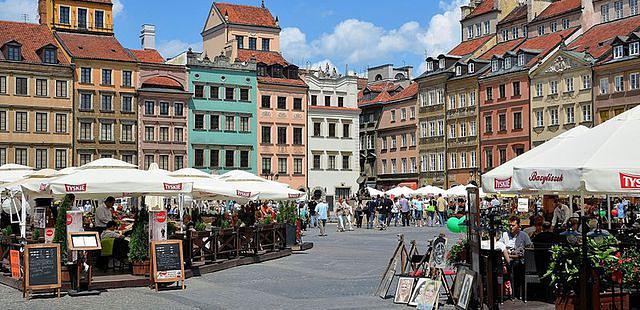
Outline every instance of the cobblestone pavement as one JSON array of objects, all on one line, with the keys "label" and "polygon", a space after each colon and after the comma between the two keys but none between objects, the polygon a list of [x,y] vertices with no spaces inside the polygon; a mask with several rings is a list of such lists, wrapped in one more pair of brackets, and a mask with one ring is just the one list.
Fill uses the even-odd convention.
[{"label": "cobblestone pavement", "polygon": [[24,301],[19,291],[0,285],[0,293],[3,309],[153,309],[351,309],[385,309],[406,308],[406,305],[394,305],[392,299],[385,300],[373,295],[381,275],[397,243],[396,234],[403,233],[406,241],[417,240],[420,250],[424,251],[427,241],[441,232],[447,233],[451,245],[459,237],[439,228],[412,228],[392,227],[385,231],[369,230],[358,230],[350,232],[336,233],[335,226],[328,226],[328,237],[317,237],[318,230],[309,230],[304,240],[314,242],[314,249],[265,263],[243,266],[186,280],[187,289],[183,291],[176,290],[157,293],[147,288],[121,289],[107,291],[98,296],[84,297],[41,298]]}]

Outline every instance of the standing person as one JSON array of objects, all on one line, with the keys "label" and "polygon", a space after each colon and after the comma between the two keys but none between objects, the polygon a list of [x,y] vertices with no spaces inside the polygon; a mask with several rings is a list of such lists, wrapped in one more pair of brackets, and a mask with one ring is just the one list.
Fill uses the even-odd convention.
[{"label": "standing person", "polygon": [[363,212],[365,208],[364,202],[363,201],[358,199],[359,200],[356,200],[357,205],[355,211],[356,223],[356,227],[358,228],[362,228]]},{"label": "standing person", "polygon": [[317,221],[315,208],[317,204],[317,201],[314,199],[308,202],[308,203],[310,222],[309,226],[317,227]]},{"label": "standing person", "polygon": [[435,205],[435,201],[432,199],[431,199],[427,202],[426,209],[428,215],[427,217],[428,225],[429,227],[433,227],[435,224],[435,209],[436,211]]},{"label": "standing person", "polygon": [[342,208],[342,198],[339,198],[339,199],[336,205],[335,206],[335,211],[337,218],[338,221],[337,226],[337,232],[343,232],[344,230],[344,216]]},{"label": "standing person", "polygon": [[327,236],[326,232],[326,228],[325,228],[329,214],[328,205],[324,200],[325,199],[320,199],[320,202],[316,204],[315,210],[317,217],[320,234],[319,236]]},{"label": "standing person", "polygon": [[381,230],[385,229],[387,220],[387,212],[386,210],[387,200],[390,200],[386,198],[381,198],[378,204],[377,204],[378,222],[378,228]]},{"label": "standing person", "polygon": [[393,208],[394,202],[390,197],[386,197],[385,202],[385,206],[384,210],[386,214],[386,227],[388,227],[390,226],[391,216],[390,216],[392,208]]},{"label": "standing person", "polygon": [[409,202],[405,197],[406,196],[402,195],[401,196],[399,200],[400,211],[402,214],[402,225],[403,227],[410,226],[409,215],[410,211]]},{"label": "standing person", "polygon": [[497,196],[498,195],[494,195],[494,196],[490,203],[492,208],[500,207],[501,203]]},{"label": "standing person", "polygon": [[391,210],[389,223],[388,226],[390,226],[390,222],[393,221],[394,221],[394,226],[397,227],[398,220],[399,216],[399,207],[398,200],[399,199],[395,198],[393,200],[393,205]]},{"label": "standing person", "polygon": [[445,214],[447,207],[447,203],[446,199],[440,194],[438,195],[437,204],[437,215],[439,222],[440,226],[443,227],[445,222]]},{"label": "standing person", "polygon": [[353,209],[351,205],[349,204],[349,200],[350,199],[346,198],[343,201],[343,211],[345,215],[345,220],[349,231],[353,231]]},{"label": "standing person", "polygon": [[522,285],[524,281],[524,258],[525,248],[531,246],[532,242],[527,234],[520,229],[520,219],[516,216],[512,216],[509,220],[510,231],[503,233],[501,241],[505,244],[509,253],[511,270],[511,276],[513,291],[516,295],[516,297],[522,297]]},{"label": "standing person", "polygon": [[306,206],[305,203],[300,203],[299,206],[299,216],[301,220],[301,229],[305,231],[306,231],[308,222],[308,211]]},{"label": "standing person", "polygon": [[367,202],[367,229],[372,229],[375,219],[375,214],[376,210],[378,207],[378,203],[377,199],[373,199]]},{"label": "standing person", "polygon": [[552,225],[555,228],[561,227],[565,227],[569,219],[573,216],[571,209],[566,205],[559,202],[559,198],[554,200],[555,208],[553,212]]},{"label": "standing person", "polygon": [[112,209],[115,202],[115,198],[110,196],[105,199],[103,204],[102,204],[96,208],[95,221],[95,227],[100,236],[105,229],[106,231],[107,224],[113,220]]},{"label": "standing person", "polygon": [[414,211],[414,216],[416,223],[415,222],[415,227],[423,227],[422,217],[423,213],[423,205],[421,196],[417,196],[412,200],[412,204],[415,210]]}]

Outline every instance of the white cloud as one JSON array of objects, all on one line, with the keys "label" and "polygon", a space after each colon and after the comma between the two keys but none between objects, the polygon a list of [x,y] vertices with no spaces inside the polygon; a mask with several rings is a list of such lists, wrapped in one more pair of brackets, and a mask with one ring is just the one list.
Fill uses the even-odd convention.
[{"label": "white cloud", "polygon": [[38,22],[37,0],[5,0],[0,2],[0,20],[25,21],[25,13],[27,22]]},{"label": "white cloud", "polygon": [[[389,62],[392,57],[407,53],[424,58],[425,53],[432,55],[445,53],[460,41],[459,21],[460,17],[460,6],[467,2],[463,0],[448,0],[439,2],[441,12],[432,16],[426,25],[422,25],[416,21],[409,21],[394,29],[387,29],[371,22],[355,19],[348,19],[338,23],[330,33],[325,33],[308,42],[306,34],[297,28],[284,28],[281,34],[281,46],[283,53],[293,61],[321,59],[327,59],[338,65],[347,64],[354,66],[376,65],[382,63]],[[302,62],[298,65],[305,66]]]},{"label": "white cloud", "polygon": [[164,41],[159,44],[157,49],[165,58],[169,58],[174,57],[179,54],[187,50],[191,47],[195,51],[201,51],[202,47],[202,43],[200,42],[194,43],[190,43],[182,41],[178,39],[168,41]]},{"label": "white cloud", "polygon": [[116,17],[124,10],[124,6],[121,1],[122,0],[113,0],[113,6],[112,8],[113,12],[113,16]]}]

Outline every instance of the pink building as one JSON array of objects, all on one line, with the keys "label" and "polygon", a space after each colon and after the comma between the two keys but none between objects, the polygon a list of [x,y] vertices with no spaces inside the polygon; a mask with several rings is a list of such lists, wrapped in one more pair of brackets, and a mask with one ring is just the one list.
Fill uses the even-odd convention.
[{"label": "pink building", "polygon": [[143,50],[129,50],[139,62],[139,76],[137,88],[138,104],[138,164],[140,168],[148,169],[149,165],[155,162],[162,169],[173,171],[185,168],[187,161],[187,151],[188,131],[187,127],[188,103],[191,94],[185,90],[186,80],[186,68],[182,66],[164,64],[164,59],[156,50],[150,49]]}]

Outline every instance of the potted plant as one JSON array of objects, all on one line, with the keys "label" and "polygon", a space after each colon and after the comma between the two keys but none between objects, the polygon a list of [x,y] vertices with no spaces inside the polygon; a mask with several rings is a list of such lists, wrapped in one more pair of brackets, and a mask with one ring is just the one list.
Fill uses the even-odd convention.
[{"label": "potted plant", "polygon": [[276,221],[285,225],[285,237],[287,246],[294,246],[297,242],[297,228],[298,214],[298,210],[297,206],[295,202],[287,202],[279,211],[276,218]]},{"label": "potted plant", "polygon": [[63,201],[58,206],[53,243],[60,243],[60,251],[62,267],[61,269],[62,279],[63,282],[67,282],[71,281],[70,269],[69,264],[68,258],[67,237],[67,211],[70,209],[71,205],[75,198],[73,195],[66,195]]},{"label": "potted plant", "polygon": [[467,263],[467,256],[469,249],[469,244],[467,239],[463,238],[453,245],[447,255],[447,259],[448,263],[452,266],[463,263]]},{"label": "potted plant", "polygon": [[[629,257],[622,258],[624,254],[619,251],[618,242],[612,235],[598,238],[587,238],[588,263],[592,269],[592,276],[595,283],[589,287],[593,292],[585,292],[584,296],[592,298],[593,304],[601,306],[609,304],[613,301],[623,299],[627,306],[629,298],[628,293],[615,296],[610,292],[614,287],[627,286],[632,283],[632,277],[625,277],[626,271],[622,266],[626,263],[629,269],[636,268],[632,263],[634,252],[628,250]],[[577,297],[580,285],[580,278],[585,266],[582,258],[582,250],[581,246],[554,245],[551,249],[552,257],[550,265],[544,277],[550,279],[551,283],[556,289],[556,309],[574,309],[578,307],[579,301]],[[636,256],[636,261],[640,257]]]},{"label": "potted plant", "polygon": [[142,208],[139,212],[133,227],[129,245],[129,249],[128,258],[132,265],[132,274],[140,276],[148,276],[150,273],[149,250],[148,216],[146,209]]}]

